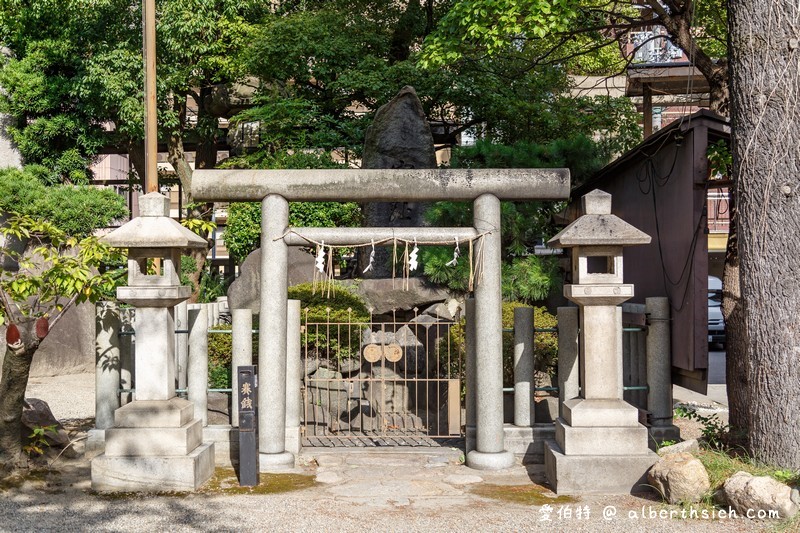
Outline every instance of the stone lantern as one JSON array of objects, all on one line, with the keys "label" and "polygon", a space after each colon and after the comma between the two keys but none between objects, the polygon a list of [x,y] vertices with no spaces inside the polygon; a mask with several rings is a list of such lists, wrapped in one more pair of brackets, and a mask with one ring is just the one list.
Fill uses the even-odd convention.
[{"label": "stone lantern", "polygon": [[[191,294],[191,288],[180,284],[180,255],[182,249],[206,247],[206,241],[169,217],[169,198],[155,192],[139,197],[140,215],[101,239],[111,246],[128,249],[128,285],[117,289],[117,299],[136,307],[134,328],[136,336],[134,387],[134,400],[114,412],[114,426],[105,431],[105,453],[92,460],[92,485],[95,490],[152,491],[195,490],[214,474],[214,443],[202,444],[202,422],[194,416],[193,403],[175,396],[176,380],[174,306],[186,300]],[[161,260],[161,274],[148,274],[148,267],[151,260]]]},{"label": "stone lantern", "polygon": [[649,243],[651,237],[611,214],[611,195],[596,189],[582,198],[583,215],[547,242],[550,247],[571,249],[573,283],[564,286],[564,296],[578,305],[580,318],[580,339],[579,363],[581,392],[579,397],[565,400],[561,417],[556,422],[556,440],[548,442],[545,449],[545,464],[548,480],[558,493],[597,493],[616,494],[629,493],[645,481],[646,472],[658,458],[648,447],[648,430],[638,422],[638,409],[623,400],[622,315],[620,304],[633,297],[633,285],[623,283],[623,247]]}]

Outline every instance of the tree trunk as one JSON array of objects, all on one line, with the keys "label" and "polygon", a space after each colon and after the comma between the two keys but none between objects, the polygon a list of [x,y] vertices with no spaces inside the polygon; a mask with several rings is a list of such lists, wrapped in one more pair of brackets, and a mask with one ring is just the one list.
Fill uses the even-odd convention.
[{"label": "tree trunk", "polygon": [[217,146],[218,122],[218,118],[209,113],[208,109],[212,95],[212,86],[202,87],[199,94],[197,131],[198,131],[198,141],[195,159],[195,168],[200,169],[214,168],[216,166],[218,153]]},{"label": "tree trunk", "polygon": [[726,385],[729,413],[729,423],[731,427],[731,444],[747,448],[748,416],[750,402],[747,392],[748,375],[745,328],[743,321],[737,236],[738,217],[736,213],[735,196],[731,191],[730,209],[731,214],[723,277],[723,294],[722,311],[726,326]]},{"label": "tree trunk", "polygon": [[800,403],[796,397],[800,379],[800,294],[798,256],[800,249],[800,205],[798,201],[800,165],[797,143],[800,133],[796,104],[800,85],[796,73],[799,54],[796,32],[798,5],[788,0],[730,0],[731,79],[733,150],[738,222],[738,245],[742,302],[741,315],[744,330],[743,363],[746,373],[740,392],[749,402],[747,421],[749,451],[756,460],[786,468],[800,468]]},{"label": "tree trunk", "polygon": [[47,333],[47,329],[40,329],[37,334],[37,321],[29,319],[22,323],[8,326],[6,337],[6,348],[0,381],[0,472],[12,470],[24,465],[24,458],[22,454],[22,446],[26,436],[26,432],[22,423],[22,415],[26,390],[33,356],[42,340]]}]

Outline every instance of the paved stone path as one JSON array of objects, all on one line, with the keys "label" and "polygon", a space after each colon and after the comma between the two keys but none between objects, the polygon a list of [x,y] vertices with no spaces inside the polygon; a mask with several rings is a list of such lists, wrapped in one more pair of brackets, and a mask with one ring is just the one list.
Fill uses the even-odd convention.
[{"label": "paved stone path", "polygon": [[[311,487],[296,491],[267,494],[226,494],[219,491],[176,495],[100,495],[90,491],[89,462],[85,457],[73,460],[57,459],[49,474],[36,476],[17,488],[0,487],[0,531],[393,531],[515,531],[538,530],[579,532],[612,531],[763,531],[775,525],[739,519],[681,519],[679,507],[663,505],[652,496],[590,496],[572,499],[558,498],[543,486],[543,468],[517,466],[501,472],[480,472],[461,466],[462,451],[447,449],[399,452],[393,450],[315,451],[304,454],[298,472],[315,480]],[[61,401],[50,387],[48,400],[58,417],[62,403],[70,403],[69,394]],[[47,383],[36,383],[45,390]]]}]

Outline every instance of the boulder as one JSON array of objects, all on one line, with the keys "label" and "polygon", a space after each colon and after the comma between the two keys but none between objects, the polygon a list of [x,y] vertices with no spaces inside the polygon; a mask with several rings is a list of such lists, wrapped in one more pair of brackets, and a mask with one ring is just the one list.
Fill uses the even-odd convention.
[{"label": "boulder", "polygon": [[[257,314],[260,310],[260,272],[261,252],[260,248],[249,254],[240,267],[240,274],[231,284],[227,292],[228,300],[229,309],[250,309]],[[315,257],[298,247],[288,247],[288,282],[290,286],[302,283],[312,282],[314,278]]]},{"label": "boulder", "polygon": [[415,277],[409,279],[407,284],[400,279],[366,279],[350,285],[354,292],[364,300],[367,308],[375,315],[390,313],[395,310],[400,311],[411,311],[415,308],[422,309],[432,304],[450,299],[451,295],[446,289],[431,284],[424,277]]},{"label": "boulder", "polygon": [[79,454],[69,446],[70,438],[63,426],[54,416],[46,401],[34,398],[26,398],[23,406],[22,421],[23,425],[30,430],[26,436],[31,434],[34,429],[53,426],[52,431],[46,431],[44,436],[49,446],[59,448],[65,448],[64,456],[74,458]]},{"label": "boulder", "polygon": [[[421,103],[413,87],[406,86],[389,102],[378,109],[373,122],[366,131],[362,162],[362,169],[405,169],[436,168],[437,163],[432,134]],[[367,203],[363,207],[364,219],[368,227],[411,227],[423,225],[423,204],[399,201],[393,202]],[[374,267],[363,276],[371,279],[391,276],[391,250],[385,247],[380,247],[376,250]],[[359,276],[369,263],[369,253],[359,253]]]},{"label": "boulder", "polygon": [[700,461],[690,454],[686,453],[676,453],[663,456],[648,472],[648,483],[654,487],[663,497],[667,501],[672,504],[681,503],[691,503],[698,502],[710,488],[710,481],[705,468]]},{"label": "boulder", "polygon": [[[731,476],[724,484],[721,491],[721,499],[741,516],[757,518],[767,516],[770,511],[777,512],[780,518],[784,519],[794,516],[800,508],[797,502],[792,500],[792,488],[768,476],[754,476],[748,473],[740,471]],[[766,513],[760,516],[760,512]]]},{"label": "boulder", "polygon": [[699,443],[695,438],[668,446],[664,446],[658,449],[657,452],[659,456],[664,456],[668,454],[679,453],[690,453],[699,451]]}]

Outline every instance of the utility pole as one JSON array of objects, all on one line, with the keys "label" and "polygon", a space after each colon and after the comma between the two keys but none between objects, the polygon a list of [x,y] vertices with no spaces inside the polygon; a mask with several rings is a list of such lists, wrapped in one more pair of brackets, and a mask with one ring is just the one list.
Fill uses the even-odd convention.
[{"label": "utility pole", "polygon": [[156,67],[156,11],[155,0],[143,0],[143,21],[144,31],[143,44],[145,75],[145,187],[144,193],[158,192],[157,156],[158,152],[157,123]]}]

